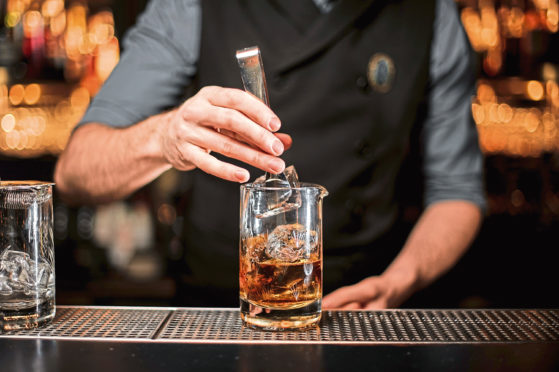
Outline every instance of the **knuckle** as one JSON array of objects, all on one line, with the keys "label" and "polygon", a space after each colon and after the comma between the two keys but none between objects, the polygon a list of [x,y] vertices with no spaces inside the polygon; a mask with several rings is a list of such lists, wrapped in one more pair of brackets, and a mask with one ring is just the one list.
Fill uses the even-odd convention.
[{"label": "knuckle", "polygon": [[234,90],[224,90],[223,95],[224,95],[224,99],[226,103],[227,106],[235,106],[237,102],[236,93],[236,91]]},{"label": "knuckle", "polygon": [[176,169],[183,170],[189,170],[195,167],[197,167],[195,159],[189,155],[190,151],[186,148],[177,148],[173,157],[172,164]]},{"label": "knuckle", "polygon": [[224,111],[221,115],[220,120],[223,126],[224,127],[228,129],[233,130],[235,127],[236,120],[236,116],[234,112],[227,110],[228,111]]},{"label": "knuckle", "polygon": [[191,141],[190,135],[192,131],[187,128],[183,125],[182,125],[177,128],[176,129],[174,133],[174,139],[176,143],[190,143]]},{"label": "knuckle", "polygon": [[254,165],[258,165],[262,163],[264,163],[263,156],[259,153],[255,151],[254,151],[249,158],[251,164]]},{"label": "knuckle", "polygon": [[208,95],[212,94],[216,90],[216,86],[210,85],[211,86],[206,86],[202,87],[199,91],[199,93],[205,96]]},{"label": "knuckle", "polygon": [[233,179],[232,173],[227,165],[228,164],[222,163],[220,164],[219,164],[217,168],[219,173],[221,176],[222,177],[228,179]]},{"label": "knuckle", "polygon": [[182,164],[191,163],[195,164],[195,159],[191,156],[190,152],[191,152],[187,145],[182,147],[177,148],[177,157],[178,159]]},{"label": "knuckle", "polygon": [[221,178],[227,178],[226,166],[222,163],[218,163],[216,164],[208,164],[208,166],[203,169],[201,168],[203,171],[211,175]]},{"label": "knuckle", "polygon": [[228,155],[232,155],[235,153],[236,147],[235,145],[228,141],[224,141],[221,146],[221,150],[220,152],[225,155],[230,156]]},{"label": "knuckle", "polygon": [[182,105],[180,109],[180,115],[183,120],[190,120],[194,119],[197,115],[197,109],[198,105],[196,104],[189,104],[190,102]]}]

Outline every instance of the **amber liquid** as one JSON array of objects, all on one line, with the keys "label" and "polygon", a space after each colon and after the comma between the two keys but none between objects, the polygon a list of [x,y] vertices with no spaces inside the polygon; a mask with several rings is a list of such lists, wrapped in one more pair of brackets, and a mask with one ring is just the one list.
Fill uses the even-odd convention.
[{"label": "amber liquid", "polygon": [[[320,308],[322,293],[321,285],[322,281],[321,258],[318,253],[313,253],[309,258],[298,260],[294,262],[285,262],[269,258],[264,253],[266,239],[262,235],[241,241],[240,274],[240,285],[241,315],[245,321],[250,320],[259,325],[264,324],[264,328],[273,329],[285,329],[290,328],[289,323],[306,325],[317,322],[320,317]],[[282,321],[283,317],[290,321]]]},{"label": "amber liquid", "polygon": [[321,294],[321,260],[316,259],[302,260],[294,263],[278,262],[274,260],[253,263],[241,268],[241,273],[246,273],[240,277],[240,296],[254,305],[272,309],[292,309],[302,307],[320,298]]}]

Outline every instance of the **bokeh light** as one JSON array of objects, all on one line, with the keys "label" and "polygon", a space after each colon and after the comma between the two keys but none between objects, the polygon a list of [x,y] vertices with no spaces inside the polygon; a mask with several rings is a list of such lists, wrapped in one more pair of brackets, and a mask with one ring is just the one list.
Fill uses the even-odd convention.
[{"label": "bokeh light", "polygon": [[[82,116],[90,102],[92,96],[109,75],[120,58],[119,42],[115,34],[114,19],[112,12],[104,8],[91,13],[87,2],[78,0],[66,2],[62,0],[7,0],[4,24],[8,28],[8,35],[21,41],[23,56],[28,59],[18,65],[19,77],[11,81],[5,68],[0,68],[0,150],[10,155],[23,156],[34,156],[46,153],[58,154],[63,150],[73,128]],[[59,75],[64,77],[64,81],[45,81],[33,79],[38,70],[47,66],[58,69]],[[22,79],[28,72],[31,79]]]},{"label": "bokeh light", "polygon": [[537,81],[531,81],[527,82],[526,89],[526,91],[527,97],[534,101],[538,101],[544,98],[544,91],[543,84]]},{"label": "bokeh light", "polygon": [[23,85],[19,84],[15,84],[10,88],[9,93],[9,100],[12,105],[17,106],[22,103],[24,98],[25,92]]},{"label": "bokeh light", "polygon": [[25,87],[24,92],[24,102],[28,105],[32,105],[36,104],[39,100],[41,95],[41,89],[39,85],[37,84],[30,84]]},{"label": "bokeh light", "polygon": [[0,125],[3,131],[7,133],[11,132],[15,127],[16,120],[13,114],[7,114],[2,117],[0,124]]}]

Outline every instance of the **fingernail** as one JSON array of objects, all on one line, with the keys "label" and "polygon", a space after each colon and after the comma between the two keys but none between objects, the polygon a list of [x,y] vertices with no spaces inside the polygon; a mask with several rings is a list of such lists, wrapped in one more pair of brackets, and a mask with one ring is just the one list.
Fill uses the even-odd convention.
[{"label": "fingernail", "polygon": [[239,182],[245,182],[249,179],[248,178],[247,172],[241,170],[237,170],[236,172],[235,170],[235,176]]},{"label": "fingernail", "polygon": [[272,146],[272,150],[275,155],[280,155],[282,154],[284,150],[284,147],[280,140],[279,142],[277,139],[273,141]]},{"label": "fingernail", "polygon": [[272,117],[269,122],[269,127],[271,131],[276,131],[280,129],[281,124],[280,120],[276,117]]},{"label": "fingernail", "polygon": [[284,164],[282,160],[280,159],[274,159],[269,162],[269,165],[272,171],[277,174],[277,173],[281,173],[284,169]]}]

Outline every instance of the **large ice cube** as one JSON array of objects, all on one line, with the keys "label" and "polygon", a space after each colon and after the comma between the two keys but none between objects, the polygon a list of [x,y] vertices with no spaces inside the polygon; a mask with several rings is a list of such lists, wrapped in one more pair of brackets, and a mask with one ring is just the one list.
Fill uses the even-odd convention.
[{"label": "large ice cube", "polygon": [[54,285],[54,277],[50,265],[40,258],[37,263],[25,252],[17,251],[7,248],[0,257],[0,294],[5,295],[10,295],[14,290],[21,291],[28,295],[36,294],[37,290],[41,292]]},{"label": "large ice cube", "polygon": [[248,259],[252,262],[262,262],[265,258],[265,252],[266,240],[265,236],[259,235],[258,236],[243,238],[242,244],[245,251],[244,252],[243,256]]},{"label": "large ice cube", "polygon": [[268,237],[266,248],[266,253],[269,257],[285,262],[294,262],[303,259],[308,259],[312,253],[316,251],[318,242],[318,237],[316,231],[308,230],[301,224],[278,225]]},{"label": "large ice cube", "polygon": [[9,286],[14,290],[23,290],[26,284],[30,281],[29,274],[31,260],[28,253],[6,249],[0,258],[0,272],[3,277],[7,277]]},{"label": "large ice cube", "polygon": [[253,184],[259,186],[270,188],[278,188],[275,190],[271,190],[265,193],[255,193],[254,195],[252,207],[257,218],[264,218],[272,216],[295,209],[299,208],[301,205],[300,191],[291,189],[300,187],[297,173],[294,166],[289,166],[282,173],[275,175],[268,173],[256,179]]},{"label": "large ice cube", "polygon": [[28,268],[30,262],[31,262],[29,254],[25,252],[17,251],[12,249],[12,248],[9,244],[0,256],[0,269],[13,269],[16,267],[23,266]]},{"label": "large ice cube", "polygon": [[298,175],[294,166],[292,165],[285,168],[283,174],[286,180],[292,188],[296,188],[300,187],[300,183],[299,180]]}]

